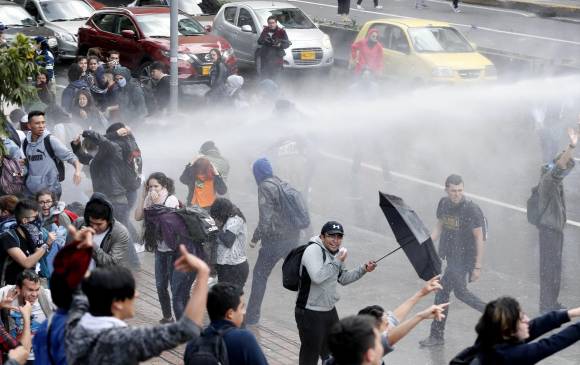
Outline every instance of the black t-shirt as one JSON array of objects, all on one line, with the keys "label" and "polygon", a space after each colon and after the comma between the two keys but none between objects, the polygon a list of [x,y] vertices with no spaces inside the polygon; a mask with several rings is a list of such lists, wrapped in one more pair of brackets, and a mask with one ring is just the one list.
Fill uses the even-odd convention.
[{"label": "black t-shirt", "polygon": [[439,249],[439,253],[442,258],[447,259],[449,265],[460,265],[467,268],[472,268],[475,262],[476,252],[475,238],[473,234],[474,229],[484,226],[485,222],[481,209],[474,203],[464,199],[461,203],[457,204],[452,203],[450,199],[446,197],[440,200],[437,210],[437,217],[443,227],[440,239]]},{"label": "black t-shirt", "polygon": [[26,256],[29,256],[35,252],[34,248],[29,245],[28,239],[20,234],[15,228],[14,230],[5,231],[0,236],[0,276],[4,270],[5,271],[4,278],[6,285],[12,285],[16,283],[16,278],[19,273],[25,270],[25,268],[21,266],[16,262],[10,258],[7,263],[8,254],[7,250],[11,248],[18,247],[23,251]]}]

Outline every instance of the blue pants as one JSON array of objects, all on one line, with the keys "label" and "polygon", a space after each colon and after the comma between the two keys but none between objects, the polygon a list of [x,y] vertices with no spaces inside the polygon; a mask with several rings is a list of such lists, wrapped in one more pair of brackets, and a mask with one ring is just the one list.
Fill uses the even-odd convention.
[{"label": "blue pants", "polygon": [[176,320],[180,319],[189,300],[191,287],[195,278],[195,273],[185,273],[174,270],[174,262],[180,255],[174,251],[164,252],[155,251],[155,277],[158,296],[162,312],[164,318],[172,318],[171,305],[171,300],[167,286],[171,286],[171,294],[173,301],[173,310]]}]

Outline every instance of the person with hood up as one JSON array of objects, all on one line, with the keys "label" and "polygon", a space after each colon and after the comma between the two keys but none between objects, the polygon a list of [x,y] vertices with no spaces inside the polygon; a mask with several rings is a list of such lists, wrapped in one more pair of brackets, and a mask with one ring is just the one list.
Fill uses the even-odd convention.
[{"label": "person with hood up", "polygon": [[54,56],[50,50],[47,39],[42,36],[36,36],[34,39],[35,43],[34,44],[36,55],[38,57],[35,62],[46,70],[48,77],[51,82],[55,83],[55,78],[54,67],[55,61]]},{"label": "person with hood up", "polygon": [[225,83],[228,76],[228,70],[226,65],[223,61],[221,53],[218,49],[214,48],[215,49],[211,49],[209,53],[212,60],[211,68],[209,74],[209,85],[210,89],[206,94],[206,98],[211,101],[222,98],[225,94]]},{"label": "person with hood up", "polygon": [[236,108],[247,108],[249,105],[243,92],[242,87],[244,83],[244,77],[237,75],[231,75],[226,79],[225,88],[225,95],[227,103],[232,105]]},{"label": "person with hood up", "polygon": [[[81,144],[81,136],[70,143],[73,151],[78,157],[81,163],[89,166],[90,174],[94,192],[98,192],[106,196],[108,200],[113,207],[114,215],[131,233],[131,238],[136,238],[136,230],[132,226],[129,216],[130,211],[129,202],[127,195],[129,191],[126,185],[126,181],[128,165],[124,160],[121,146],[110,138],[99,133],[93,130],[86,130],[82,132],[83,141]],[[119,124],[118,128],[112,132],[120,136],[128,134],[128,129]]]},{"label": "person with hood up", "polygon": [[261,158],[253,163],[253,174],[258,187],[258,197],[259,221],[251,240],[250,246],[254,248],[257,242],[261,240],[261,246],[256,263],[253,270],[252,285],[246,320],[247,325],[256,325],[260,319],[261,306],[265,292],[269,275],[277,262],[286,257],[291,250],[297,246],[300,230],[286,225],[281,206],[280,179],[274,175],[272,167],[268,159]]},{"label": "person with hood up", "polygon": [[122,266],[129,269],[137,269],[140,264],[133,244],[129,242],[129,233],[126,227],[122,224],[114,219],[114,211],[113,207],[103,194],[96,192],[92,196],[85,208],[84,217],[80,217],[76,220],[75,225],[78,229],[85,227],[90,227],[95,232],[92,238],[93,247],[91,267]]},{"label": "person with hood up", "polygon": [[230,169],[229,163],[222,155],[220,151],[213,141],[210,140],[203,143],[200,148],[199,153],[208,159],[216,169],[219,174],[226,183],[227,181]]},{"label": "person with hood up", "polygon": [[[69,150],[57,139],[52,137],[45,128],[46,122],[44,112],[36,111],[31,111],[28,115],[28,126],[30,129],[23,144],[23,151],[28,161],[28,174],[26,180],[26,187],[30,196],[42,190],[48,190],[55,193],[57,197],[60,197],[62,190],[60,181],[64,180],[64,176],[60,176],[59,169],[57,163],[67,162],[75,167],[75,171],[73,177],[73,181],[76,185],[80,184],[81,178],[81,165],[78,159],[73,152]],[[51,156],[51,152],[47,150],[47,146],[51,149],[54,156]]]},{"label": "person with hood up", "polygon": [[354,71],[355,75],[360,76],[365,70],[369,70],[374,76],[379,76],[383,73],[384,63],[383,59],[384,57],[383,47],[378,40],[379,34],[375,28],[368,31],[367,37],[356,42],[351,47],[351,58],[354,65]]},{"label": "person with hood up", "polygon": [[79,123],[85,129],[103,130],[107,127],[109,123],[108,121],[96,106],[90,90],[79,90],[74,98],[71,112],[73,120]]},{"label": "person with hood up", "polygon": [[18,197],[13,195],[4,195],[0,197],[0,234],[5,231],[16,226],[16,220],[14,215],[14,211],[16,206],[18,202]]},{"label": "person with hood up", "polygon": [[86,81],[82,77],[82,69],[77,63],[73,63],[69,68],[68,72],[68,76],[69,84],[64,90],[62,94],[61,105],[64,110],[69,113],[72,113],[73,110],[74,100],[77,94],[81,90],[89,90],[89,86]]},{"label": "person with hood up", "polygon": [[130,70],[122,66],[118,66],[113,69],[113,73],[115,84],[111,91],[110,89],[111,105],[117,106],[110,109],[113,113],[110,120],[125,122],[131,121],[139,124],[148,113],[145,101],[144,93],[141,87],[132,77]]},{"label": "person with hood up", "polygon": [[267,26],[264,27],[257,42],[260,47],[259,53],[261,66],[259,71],[262,78],[273,79],[283,70],[283,58],[286,54],[284,50],[288,48],[291,44],[288,38],[286,31],[282,28],[278,26],[277,18],[273,15],[268,17],[267,22]]},{"label": "person with hood up", "polygon": [[227,187],[219,171],[212,163],[209,158],[201,156],[195,158],[193,162],[188,164],[180,177],[180,181],[188,187],[189,191],[187,199],[187,206],[197,206],[201,208],[209,210],[218,194],[223,195],[227,193]]}]

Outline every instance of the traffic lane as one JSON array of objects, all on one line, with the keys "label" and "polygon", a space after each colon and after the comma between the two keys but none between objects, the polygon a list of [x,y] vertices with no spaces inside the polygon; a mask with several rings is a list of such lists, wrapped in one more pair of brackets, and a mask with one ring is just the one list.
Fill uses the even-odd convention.
[{"label": "traffic lane", "polygon": [[[505,52],[521,54],[545,59],[568,60],[580,60],[580,32],[577,32],[577,25],[532,17],[524,17],[509,13],[495,13],[491,15],[480,9],[465,10],[462,14],[452,13],[450,9],[442,4],[436,4],[431,8],[419,11],[413,8],[412,2],[403,3],[389,2],[385,11],[360,11],[356,9],[351,9],[351,16],[359,25],[369,20],[396,16],[401,17],[417,17],[449,22],[456,26],[467,35],[469,39],[481,47],[495,49]],[[338,20],[336,13],[336,5],[330,0],[308,1],[296,0],[292,2],[301,8],[312,17],[323,19]]]}]

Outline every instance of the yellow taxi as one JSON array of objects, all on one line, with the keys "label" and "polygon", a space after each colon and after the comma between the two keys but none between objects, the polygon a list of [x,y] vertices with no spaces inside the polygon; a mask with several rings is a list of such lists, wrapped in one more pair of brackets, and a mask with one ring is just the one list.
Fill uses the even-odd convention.
[{"label": "yellow taxi", "polygon": [[377,30],[379,35],[378,39],[384,49],[384,77],[400,80],[429,83],[433,82],[458,83],[497,80],[497,69],[490,60],[476,51],[475,46],[468,41],[458,30],[447,23],[422,19],[400,19],[394,18],[373,20],[364,24],[357,36],[356,41],[365,38],[371,30]]}]

